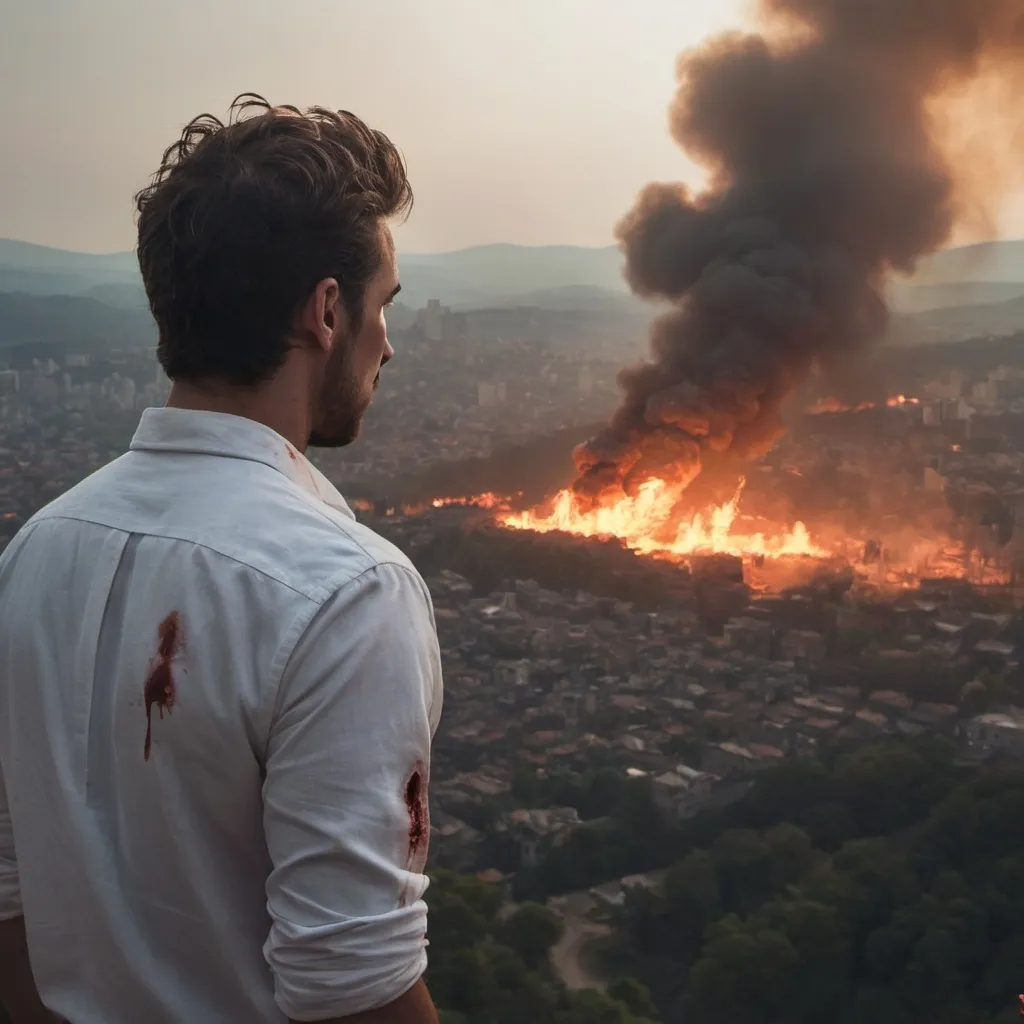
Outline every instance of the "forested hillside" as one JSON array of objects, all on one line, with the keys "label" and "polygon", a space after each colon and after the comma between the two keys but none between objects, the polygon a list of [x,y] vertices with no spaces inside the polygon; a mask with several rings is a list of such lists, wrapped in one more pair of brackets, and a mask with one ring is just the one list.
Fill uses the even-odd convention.
[{"label": "forested hillside", "polygon": [[719,833],[698,837],[693,849],[672,867],[660,892],[632,892],[616,921],[616,937],[604,956],[609,969],[634,976],[649,986],[666,1024],[999,1024],[1018,1020],[1018,993],[1024,991],[1024,770],[1018,765],[971,770],[955,766],[947,749],[934,741],[871,746],[828,763],[799,761],[761,780]]}]

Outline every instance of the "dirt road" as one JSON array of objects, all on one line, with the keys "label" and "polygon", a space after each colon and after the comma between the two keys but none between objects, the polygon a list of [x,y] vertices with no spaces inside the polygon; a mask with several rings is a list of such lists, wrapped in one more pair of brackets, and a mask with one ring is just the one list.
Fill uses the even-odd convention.
[{"label": "dirt road", "polygon": [[563,937],[551,952],[551,962],[569,990],[590,989],[604,990],[605,983],[588,972],[582,961],[583,948],[588,940],[610,933],[608,927],[589,920],[586,915],[593,907],[593,900],[586,892],[570,894],[551,900],[548,905],[563,918],[565,929]]}]

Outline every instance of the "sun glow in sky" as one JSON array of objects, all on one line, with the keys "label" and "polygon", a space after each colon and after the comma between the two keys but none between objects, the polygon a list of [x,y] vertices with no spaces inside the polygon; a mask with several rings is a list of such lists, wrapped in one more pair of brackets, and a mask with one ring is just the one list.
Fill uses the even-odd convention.
[{"label": "sun glow in sky", "polygon": [[[179,0],[175,5],[146,0],[35,0],[7,6],[0,35],[0,85],[7,100],[0,112],[0,235],[88,251],[128,250],[134,243],[131,197],[155,169],[161,152],[189,118],[205,110],[222,115],[236,93],[256,90],[274,101],[350,108],[390,135],[406,154],[416,195],[416,210],[397,236],[404,251],[437,251],[490,242],[601,245],[612,242],[612,227],[647,180],[702,181],[701,172],[684,158],[668,137],[666,123],[677,54],[716,32],[744,26],[748,0],[522,0],[485,4],[477,0],[391,0],[387,3],[334,0]],[[1017,197],[999,221],[1004,234],[1024,234],[1024,201]]]}]

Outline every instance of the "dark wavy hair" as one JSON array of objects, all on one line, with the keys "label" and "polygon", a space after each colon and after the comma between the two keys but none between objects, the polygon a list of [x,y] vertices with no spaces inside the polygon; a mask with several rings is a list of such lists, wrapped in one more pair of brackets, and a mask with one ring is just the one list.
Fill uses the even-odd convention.
[{"label": "dark wavy hair", "polygon": [[410,210],[413,198],[402,156],[389,139],[349,112],[314,107],[303,112],[292,106],[271,106],[263,97],[246,92],[232,103],[227,124],[207,113],[192,120],[166,152],[151,185],[137,194],[139,263],[149,303],[159,331],[157,358],[171,380],[219,379],[246,387],[268,379],[284,362],[295,317],[321,279],[336,277],[346,312],[355,328],[362,320],[365,289],[380,267],[383,221]]}]

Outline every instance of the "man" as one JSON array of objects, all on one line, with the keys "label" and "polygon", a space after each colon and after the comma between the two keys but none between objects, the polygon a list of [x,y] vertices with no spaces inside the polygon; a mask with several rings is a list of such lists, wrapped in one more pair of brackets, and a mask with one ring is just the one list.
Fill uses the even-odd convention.
[{"label": "man", "polygon": [[139,194],[139,266],[159,332],[158,359],[174,384],[166,408],[145,410],[129,452],[36,514],[0,559],[0,996],[16,1024],[64,1019],[74,1024],[280,1024],[286,1020],[416,1024],[438,1020],[421,979],[425,967],[428,750],[442,705],[439,654],[429,594],[404,555],[355,521],[343,499],[303,455],[308,445],[339,447],[355,439],[384,364],[391,358],[384,311],[399,290],[389,219],[409,208],[412,197],[401,157],[390,141],[349,113],[274,107],[249,94],[236,101],[227,125],[204,114],[168,149],[153,185]]}]

